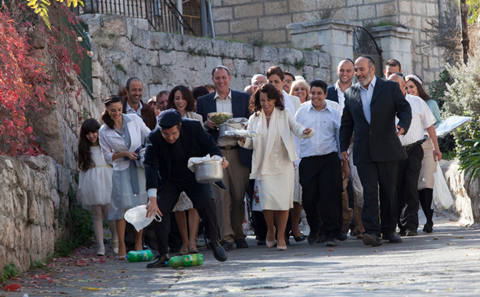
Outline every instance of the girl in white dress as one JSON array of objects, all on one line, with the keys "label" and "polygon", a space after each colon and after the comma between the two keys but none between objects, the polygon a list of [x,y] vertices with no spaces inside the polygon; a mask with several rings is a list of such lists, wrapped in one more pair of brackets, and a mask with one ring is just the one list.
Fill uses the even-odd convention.
[{"label": "girl in white dress", "polygon": [[[112,186],[112,175],[113,173],[112,166],[105,161],[99,144],[98,130],[100,129],[100,124],[94,119],[88,119],[81,125],[78,149],[79,154],[78,161],[78,165],[80,170],[77,196],[79,200],[85,208],[91,207],[93,218],[93,224],[95,236],[98,246],[97,256],[105,256],[105,249],[103,237],[103,214],[107,218],[110,209],[110,205]],[[118,253],[118,242],[115,225],[113,221],[107,221],[112,235],[112,244],[114,253]]]}]

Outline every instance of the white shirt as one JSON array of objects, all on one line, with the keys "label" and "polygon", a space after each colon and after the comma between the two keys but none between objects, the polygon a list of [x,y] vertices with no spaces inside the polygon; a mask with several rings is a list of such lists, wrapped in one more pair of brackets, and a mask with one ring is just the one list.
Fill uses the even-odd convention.
[{"label": "white shirt", "polygon": [[360,93],[363,106],[363,109],[365,117],[368,123],[370,124],[371,120],[371,113],[370,106],[377,78],[374,76],[368,87],[368,90],[364,88],[364,87],[360,85]]},{"label": "white shirt", "polygon": [[[223,112],[233,114],[232,105],[231,89],[226,99],[225,100],[220,97],[217,92],[216,92],[214,97],[216,102],[216,111],[219,112]],[[229,146],[237,146],[238,144],[236,139],[231,137],[224,137],[220,138],[220,136],[217,140],[217,145],[222,147]]]},{"label": "white shirt", "polygon": [[[419,97],[406,94],[405,97],[407,101],[410,104],[412,112],[412,118],[410,126],[408,132],[404,135],[400,135],[399,138],[403,146],[409,145],[414,143],[424,138],[424,130],[429,127],[433,125],[436,121],[435,117],[424,100]],[[397,125],[400,119],[396,118]]]},{"label": "white shirt", "polygon": [[[342,92],[340,86],[339,88],[338,80],[335,85],[335,90],[337,91],[338,99],[338,103],[340,107],[340,116],[342,116],[343,112],[343,111],[345,104],[344,92]],[[351,86],[355,85],[354,84],[352,80]]]},{"label": "white shirt", "polygon": [[334,109],[327,104],[325,108],[319,111],[315,109],[310,100],[308,104],[302,106],[297,112],[295,117],[296,121],[306,127],[313,128],[316,132],[312,138],[306,139],[301,139],[300,146],[300,158],[325,155],[335,152],[339,153],[339,141],[340,119],[340,114],[338,110]]},{"label": "white shirt", "polygon": [[140,104],[138,110],[136,111],[128,104],[128,100],[127,102],[126,110],[126,114],[136,114],[140,117],[142,118],[141,109],[142,111],[143,106],[141,101],[138,103]]}]

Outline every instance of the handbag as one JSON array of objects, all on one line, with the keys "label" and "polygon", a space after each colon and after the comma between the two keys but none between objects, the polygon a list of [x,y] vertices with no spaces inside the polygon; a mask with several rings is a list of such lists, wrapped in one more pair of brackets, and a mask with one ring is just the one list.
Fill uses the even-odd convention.
[{"label": "handbag", "polygon": [[437,169],[434,175],[433,204],[438,211],[447,209],[453,205],[453,199],[451,193],[443,175],[443,172],[438,161],[437,162]]}]

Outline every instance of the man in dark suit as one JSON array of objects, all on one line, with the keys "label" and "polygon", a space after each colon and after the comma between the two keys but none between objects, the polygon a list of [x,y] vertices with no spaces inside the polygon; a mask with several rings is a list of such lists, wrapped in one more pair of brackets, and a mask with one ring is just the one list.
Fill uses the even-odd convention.
[{"label": "man in dark suit", "polygon": [[[211,137],[202,127],[200,122],[188,119],[182,119],[181,114],[172,108],[161,113],[159,117],[159,127],[151,132],[147,138],[144,166],[149,200],[147,207],[147,217],[159,214],[162,218],[161,222],[155,221],[155,234],[160,255],[152,262],[148,264],[146,268],[153,268],[164,267],[169,258],[168,253],[168,231],[170,214],[178,200],[181,192],[185,192],[191,200],[194,207],[200,215],[206,228],[209,240],[208,245],[212,250],[215,258],[220,261],[226,261],[227,257],[224,249],[220,244],[218,238],[218,228],[214,198],[211,191],[210,184],[201,184],[196,181],[194,173],[188,169],[187,164],[190,157],[202,157],[208,154],[222,156],[221,152]],[[224,169],[228,166],[228,162],[223,158],[222,166]],[[217,185],[224,187],[221,181]]]},{"label": "man in dark suit", "polygon": [[[343,112],[340,133],[340,144],[344,163],[349,159],[347,151],[353,132],[354,138],[353,157],[364,191],[364,202],[362,216],[362,221],[366,231],[363,236],[363,244],[375,246],[381,245],[380,232],[384,239],[394,243],[402,242],[401,238],[395,234],[396,222],[396,188],[398,161],[406,159],[407,155],[400,142],[398,136],[405,134],[410,126],[412,115],[410,106],[396,82],[388,81],[376,77],[374,60],[367,56],[362,56],[355,61],[355,73],[358,83],[345,91],[345,107]],[[381,217],[381,225],[379,221],[379,201],[380,197]],[[395,115],[400,119],[396,127],[395,123]]]},{"label": "man in dark suit", "polygon": [[229,160],[230,166],[224,172],[223,182],[226,186],[226,190],[213,186],[217,209],[217,214],[220,226],[221,238],[221,243],[227,251],[232,250],[234,242],[237,248],[248,248],[243,231],[242,223],[245,216],[245,206],[244,201],[245,193],[249,184],[249,176],[251,164],[251,151],[239,147],[237,140],[233,137],[219,137],[219,132],[216,125],[210,118],[208,114],[214,112],[225,112],[233,114],[234,118],[244,117],[248,119],[250,115],[249,106],[250,95],[243,92],[238,92],[230,89],[231,74],[228,68],[221,65],[214,68],[212,72],[212,79],[217,91],[198,98],[197,105],[197,113],[202,115],[205,127],[217,143],[221,150],[222,154]]}]

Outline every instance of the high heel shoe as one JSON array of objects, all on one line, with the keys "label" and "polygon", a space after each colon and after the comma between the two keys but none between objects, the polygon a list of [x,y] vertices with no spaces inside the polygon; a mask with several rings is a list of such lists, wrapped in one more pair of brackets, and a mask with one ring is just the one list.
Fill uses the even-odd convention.
[{"label": "high heel shoe", "polygon": [[119,246],[118,240],[116,241],[112,241],[112,246],[113,252],[114,254],[118,254],[119,249],[118,244]]},{"label": "high heel shoe", "polygon": [[270,241],[266,240],[266,244],[268,248],[270,248],[274,247],[276,243],[274,239],[274,241]]},{"label": "high heel shoe", "polygon": [[281,246],[277,245],[277,250],[280,251],[286,251],[287,250],[287,246],[285,245],[286,246]]}]

